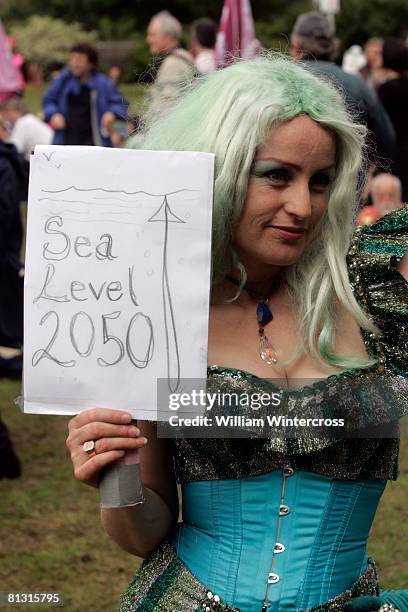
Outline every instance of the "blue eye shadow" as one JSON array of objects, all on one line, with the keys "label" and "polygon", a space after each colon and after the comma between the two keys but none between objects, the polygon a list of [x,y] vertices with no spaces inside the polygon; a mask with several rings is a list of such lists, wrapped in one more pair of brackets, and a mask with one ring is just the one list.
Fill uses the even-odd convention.
[{"label": "blue eye shadow", "polygon": [[270,161],[272,160],[258,160],[253,163],[251,170],[251,174],[255,176],[261,177],[270,172],[276,170],[282,170],[287,169],[281,163]]}]

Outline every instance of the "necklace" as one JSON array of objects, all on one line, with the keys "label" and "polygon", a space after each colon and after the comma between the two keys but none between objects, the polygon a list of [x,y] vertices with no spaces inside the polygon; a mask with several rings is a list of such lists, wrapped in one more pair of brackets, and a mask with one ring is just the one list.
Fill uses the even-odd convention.
[{"label": "necklace", "polygon": [[[266,294],[263,294],[255,289],[249,288],[246,284],[241,288],[254,297],[261,300],[257,305],[256,314],[258,326],[259,346],[259,354],[262,360],[269,365],[275,365],[278,361],[278,356],[276,351],[265,334],[265,326],[273,320],[273,315],[268,303],[272,290],[272,285]],[[227,274],[226,280],[239,287],[241,283]]]}]

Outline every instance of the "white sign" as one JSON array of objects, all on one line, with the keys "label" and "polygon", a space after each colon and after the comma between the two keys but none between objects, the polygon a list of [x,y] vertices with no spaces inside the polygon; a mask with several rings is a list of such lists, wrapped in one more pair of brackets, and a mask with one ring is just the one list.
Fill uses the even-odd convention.
[{"label": "white sign", "polygon": [[126,409],[136,418],[156,419],[157,379],[168,379],[169,391],[176,391],[182,378],[206,378],[210,271],[211,218],[214,156],[206,153],[184,152],[159,152],[76,146],[37,146],[31,160],[25,281],[24,410],[31,413],[74,414],[93,406]]}]

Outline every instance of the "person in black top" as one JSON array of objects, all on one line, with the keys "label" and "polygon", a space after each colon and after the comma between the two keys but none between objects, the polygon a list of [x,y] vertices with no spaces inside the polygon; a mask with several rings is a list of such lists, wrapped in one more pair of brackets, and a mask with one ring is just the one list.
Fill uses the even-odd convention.
[{"label": "person in black top", "polygon": [[78,93],[70,92],[68,96],[68,104],[66,125],[65,134],[65,144],[70,145],[76,144],[87,145],[94,145],[93,139],[91,121],[91,91],[88,86],[81,82]]},{"label": "person in black top", "polygon": [[[21,183],[23,176],[21,160],[14,145],[6,143],[0,139],[0,346],[19,348],[22,344],[23,338],[23,280],[21,274],[20,254],[22,243],[22,226],[20,214],[20,203]],[[7,428],[0,418],[0,478],[18,478],[21,473],[21,465],[13,449]],[[22,354],[11,358],[0,358],[0,375],[15,378],[21,376]]]},{"label": "person in black top", "polygon": [[396,134],[396,144],[395,153],[393,157],[393,172],[400,178],[402,185],[402,197],[404,202],[408,201],[408,123],[407,119],[408,99],[408,50],[403,41],[395,38],[385,39],[383,50],[383,65],[393,71],[397,74],[397,78],[391,79],[379,87],[378,94],[392,121]]},{"label": "person in black top", "polygon": [[23,233],[20,212],[20,200],[23,176],[22,162],[15,146],[0,140],[0,284],[1,288],[0,295],[0,346],[13,347],[21,347],[23,340],[23,281],[20,272],[22,267],[20,260]]}]

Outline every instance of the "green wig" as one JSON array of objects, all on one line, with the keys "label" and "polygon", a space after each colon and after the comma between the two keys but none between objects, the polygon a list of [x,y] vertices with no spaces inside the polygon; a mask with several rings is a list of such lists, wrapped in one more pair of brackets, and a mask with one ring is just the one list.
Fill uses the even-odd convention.
[{"label": "green wig", "polygon": [[263,143],[274,126],[305,114],[332,132],[336,139],[336,175],[331,188],[327,212],[314,239],[306,248],[298,262],[284,270],[286,282],[299,314],[299,321],[303,331],[304,347],[323,364],[344,368],[370,367],[374,359],[359,360],[334,354],[335,337],[334,306],[337,301],[346,308],[361,328],[372,332],[376,330],[356,301],[349,283],[346,261],[346,256],[354,228],[362,166],[366,128],[355,122],[346,109],[341,93],[332,85],[292,60],[277,54],[251,60],[238,61],[229,67],[189,84],[174,107],[146,128],[142,145],[144,149],[201,151],[214,153],[216,161],[214,195],[212,251],[213,255],[213,283],[221,283],[233,265],[241,270],[242,285],[247,277],[233,250],[233,235],[245,198],[251,169],[257,148]]}]

